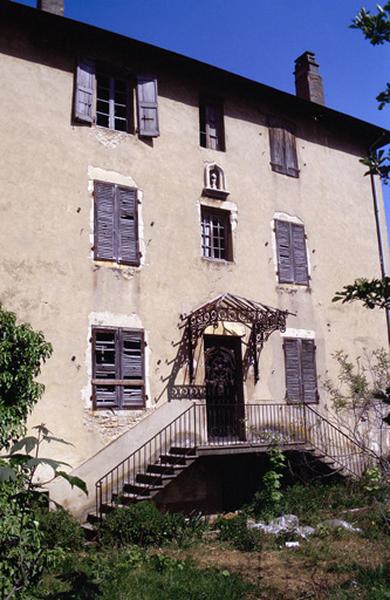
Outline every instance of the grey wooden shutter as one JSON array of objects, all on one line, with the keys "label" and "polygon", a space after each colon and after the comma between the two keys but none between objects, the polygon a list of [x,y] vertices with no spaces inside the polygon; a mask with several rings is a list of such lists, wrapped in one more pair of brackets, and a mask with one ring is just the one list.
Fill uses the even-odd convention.
[{"label": "grey wooden shutter", "polygon": [[114,224],[115,220],[115,185],[101,182],[95,182],[94,188],[95,196],[95,259],[112,260],[116,258],[115,251],[115,245],[114,234],[115,228]]},{"label": "grey wooden shutter", "polygon": [[137,106],[138,128],[138,132],[140,136],[151,137],[159,136],[158,102],[157,79],[140,75],[137,79]]},{"label": "grey wooden shutter", "polygon": [[139,331],[121,330],[121,378],[125,380],[134,380],[134,384],[130,385],[124,385],[122,389],[122,403],[124,407],[142,407],[144,404],[144,345],[143,332]]},{"label": "grey wooden shutter", "polygon": [[269,117],[269,137],[270,143],[271,165],[274,171],[285,174],[286,173],[285,152],[285,142],[284,131],[280,119],[273,117]]},{"label": "grey wooden shutter", "polygon": [[211,149],[219,149],[219,117],[217,108],[215,104],[209,104],[211,103],[205,105],[205,117],[206,139],[206,146]]},{"label": "grey wooden shutter", "polygon": [[286,395],[288,402],[302,402],[301,391],[302,386],[301,383],[301,369],[300,362],[299,339],[285,339],[284,343],[285,365],[286,387]]},{"label": "grey wooden shutter", "polygon": [[93,329],[93,367],[94,389],[95,405],[103,407],[109,407],[116,406],[118,402],[118,391],[117,386],[104,382],[118,379],[119,374],[118,363],[117,340],[117,332],[114,330]]},{"label": "grey wooden shutter", "polygon": [[301,339],[301,361],[303,396],[303,401],[306,403],[312,403],[317,402],[318,398],[315,353],[315,345],[314,340]]},{"label": "grey wooden shutter", "polygon": [[278,272],[279,282],[284,283],[294,283],[293,251],[292,250],[290,223],[285,221],[275,220],[275,229],[278,265]]},{"label": "grey wooden shutter", "polygon": [[94,109],[93,105],[94,99],[95,71],[95,65],[93,61],[85,59],[83,59],[78,62],[76,72],[76,83],[74,97],[74,117],[77,121],[89,123],[92,123],[94,118]]},{"label": "grey wooden shutter", "polygon": [[139,265],[138,223],[137,214],[137,196],[136,189],[125,188],[117,186],[117,201],[118,223],[117,227],[118,237],[118,261],[121,262],[134,265]]},{"label": "grey wooden shutter", "polygon": [[285,166],[287,175],[294,177],[298,177],[299,175],[298,161],[297,156],[295,135],[290,128],[286,126],[284,133],[284,139],[285,161]]},{"label": "grey wooden shutter", "polygon": [[291,236],[294,272],[294,282],[297,284],[307,285],[309,283],[308,276],[308,268],[306,246],[306,242],[304,228],[302,225],[291,223]]}]

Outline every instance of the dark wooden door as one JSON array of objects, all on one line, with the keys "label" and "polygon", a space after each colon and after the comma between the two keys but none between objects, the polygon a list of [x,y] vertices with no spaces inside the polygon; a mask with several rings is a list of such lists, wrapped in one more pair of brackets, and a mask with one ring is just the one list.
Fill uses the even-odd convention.
[{"label": "dark wooden door", "polygon": [[218,336],[204,335],[205,365],[206,404],[208,437],[212,439],[220,439],[236,441],[245,439],[242,366],[241,347],[241,339],[233,336]]}]

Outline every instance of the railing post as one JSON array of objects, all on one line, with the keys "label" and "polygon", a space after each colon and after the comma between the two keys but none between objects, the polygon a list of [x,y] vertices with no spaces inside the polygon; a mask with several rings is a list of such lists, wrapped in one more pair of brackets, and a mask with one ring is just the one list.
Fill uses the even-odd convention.
[{"label": "railing post", "polygon": [[196,452],[197,442],[197,406],[196,401],[193,406],[194,418],[194,449]]},{"label": "railing post", "polygon": [[302,404],[303,409],[304,423],[304,433],[305,443],[307,443],[309,442],[308,438],[307,425],[307,412],[306,405],[304,404]]}]

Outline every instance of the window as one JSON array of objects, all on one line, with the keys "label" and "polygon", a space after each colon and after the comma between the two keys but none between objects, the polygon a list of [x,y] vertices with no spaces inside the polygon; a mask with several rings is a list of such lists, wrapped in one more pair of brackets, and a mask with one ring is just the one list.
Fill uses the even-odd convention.
[{"label": "window", "polygon": [[292,283],[300,285],[308,285],[309,281],[307,255],[306,246],[306,238],[303,225],[280,220],[275,220],[275,230],[277,254],[278,266],[278,277],[280,283]]},{"label": "window", "polygon": [[201,100],[200,105],[200,145],[203,147],[223,151],[225,150],[224,128],[223,117],[223,107],[221,102],[216,100]]},{"label": "window", "polygon": [[214,259],[232,260],[232,249],[230,219],[230,213],[226,211],[201,207],[201,229],[202,251],[203,257]]},{"label": "window", "polygon": [[95,211],[94,228],[94,257],[98,260],[108,260],[130,265],[138,266],[140,262],[138,236],[137,189],[103,182],[94,182]]},{"label": "window", "polygon": [[130,131],[130,103],[131,97],[128,83],[124,80],[97,73],[96,78],[96,124],[105,127],[122,131]]},{"label": "window", "polygon": [[295,136],[291,125],[275,117],[269,118],[269,133],[271,157],[271,166],[273,171],[293,177],[299,177],[299,172]]},{"label": "window", "polygon": [[133,95],[134,83],[136,78],[136,88],[138,135],[144,137],[157,137],[159,132],[157,80],[149,76],[138,76],[133,79],[118,76],[96,67],[95,61],[84,59],[78,62],[76,74],[76,83],[74,97],[74,117],[77,122],[90,124],[95,123],[100,126],[120,131],[132,132],[134,128],[134,118]]},{"label": "window", "polygon": [[106,328],[97,327],[92,329],[93,383],[93,399],[95,408],[117,408],[122,409],[143,408],[145,404],[144,359],[144,336],[141,330]]},{"label": "window", "polygon": [[286,397],[289,402],[296,402],[313,403],[318,402],[317,377],[316,373],[315,350],[315,344],[313,339],[287,338],[284,341],[285,366],[286,384]]}]

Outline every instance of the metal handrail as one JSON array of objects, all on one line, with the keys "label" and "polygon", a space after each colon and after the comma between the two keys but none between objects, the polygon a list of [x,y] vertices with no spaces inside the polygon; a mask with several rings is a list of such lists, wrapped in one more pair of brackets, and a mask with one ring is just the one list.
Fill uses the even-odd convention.
[{"label": "metal handrail", "polygon": [[210,405],[204,403],[194,403],[137,449],[101,477],[96,484],[96,514],[102,517],[102,508],[105,504],[111,505],[113,498],[120,499],[125,490],[129,489],[130,493],[136,483],[136,488],[147,495],[161,483],[161,474],[156,473],[156,469],[149,470],[149,466],[164,466],[163,458],[167,456],[175,446],[195,453],[198,447],[223,447],[243,444],[256,445],[268,445],[277,436],[285,445],[302,444],[309,445],[354,476],[360,476],[368,464],[368,453],[354,440],[310,405],[278,403]]}]

